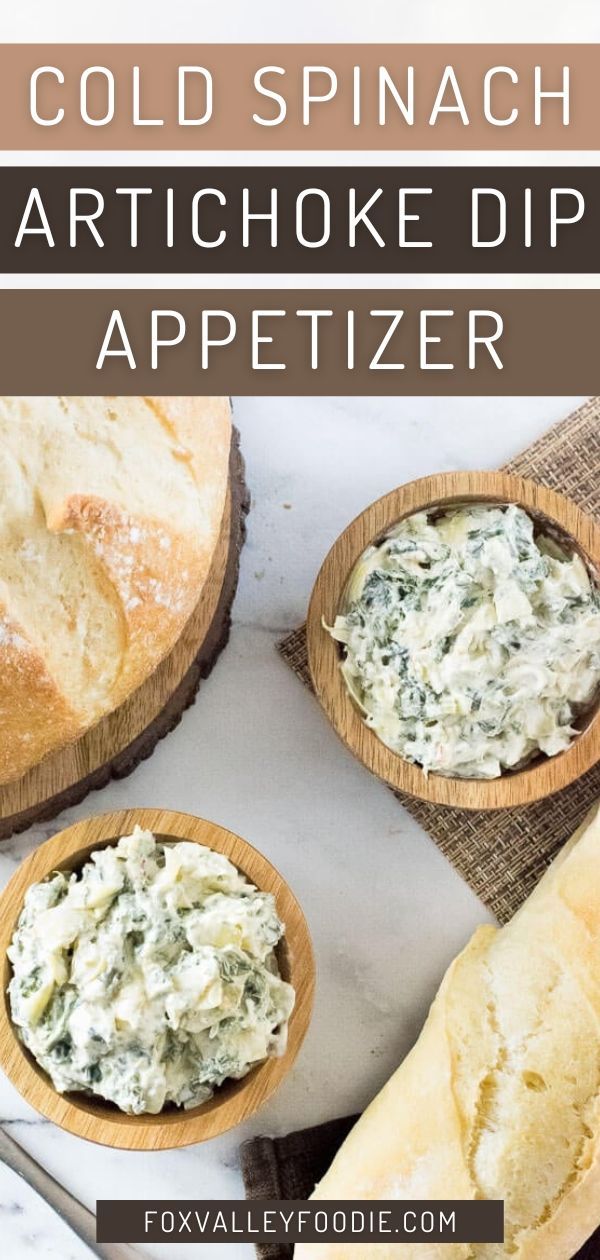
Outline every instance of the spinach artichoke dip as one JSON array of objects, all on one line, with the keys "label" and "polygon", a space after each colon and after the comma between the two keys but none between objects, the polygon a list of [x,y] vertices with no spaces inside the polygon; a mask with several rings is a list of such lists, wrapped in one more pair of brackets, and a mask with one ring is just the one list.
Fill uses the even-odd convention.
[{"label": "spinach artichoke dip", "polygon": [[384,540],[366,551],[353,572],[346,594],[345,609],[329,632],[344,646],[343,675],[366,721],[386,745],[427,772],[463,777],[493,778],[542,752],[551,757],[567,747],[576,733],[572,722],[592,703],[600,684],[600,596],[578,554],[567,554],[551,538],[534,533],[533,520],[519,506],[472,506],[434,513],[418,513],[400,523]]},{"label": "spinach artichoke dip", "polygon": [[188,1108],[206,1101],[226,1078],[241,1079],[258,1061],[285,1052],[288,1019],[294,1006],[294,989],[279,976],[274,950],[284,932],[272,895],[256,890],[225,856],[190,841],[160,845],[151,833],[137,827],[132,835],[94,853],[78,873],[57,873],[29,889],[8,954],[13,970],[9,993],[12,1017],[22,1040],[60,1092],[75,1090],[102,1096],[129,1114],[158,1113],[168,1102]]}]

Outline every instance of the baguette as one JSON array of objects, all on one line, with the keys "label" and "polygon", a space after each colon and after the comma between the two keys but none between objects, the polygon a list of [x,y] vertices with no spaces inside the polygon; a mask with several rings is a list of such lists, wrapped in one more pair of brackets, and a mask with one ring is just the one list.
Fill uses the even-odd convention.
[{"label": "baguette", "polygon": [[0,398],[0,726],[0,783],[19,777],[48,754],[81,735],[102,716],[117,707],[151,674],[176,641],[202,593],[218,538],[226,498],[231,427],[229,400],[222,398],[35,398]]},{"label": "baguette", "polygon": [[[600,810],[596,808],[569,842],[514,919],[503,928],[481,927],[447,972],[417,1045],[355,1126],[314,1195],[314,1199],[504,1199],[505,1208],[505,1244],[361,1244],[361,1260],[570,1260],[600,1223]],[[357,1260],[356,1243],[298,1244],[294,1260]]]}]

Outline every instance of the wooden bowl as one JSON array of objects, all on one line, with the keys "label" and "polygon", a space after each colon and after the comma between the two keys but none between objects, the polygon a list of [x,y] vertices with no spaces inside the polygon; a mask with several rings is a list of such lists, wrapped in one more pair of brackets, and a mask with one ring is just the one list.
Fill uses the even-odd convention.
[{"label": "wooden bowl", "polygon": [[507,808],[533,802],[561,790],[600,761],[600,701],[578,724],[580,732],[567,750],[551,758],[540,755],[525,766],[491,780],[425,775],[422,769],[388,748],[363,720],[348,691],[340,669],[341,649],[322,625],[322,620],[330,626],[342,606],[348,579],[365,548],[380,540],[402,519],[422,510],[455,506],[464,503],[516,504],[525,509],[541,528],[580,553],[593,577],[600,580],[600,530],[594,521],[564,497],[533,482],[500,472],[460,472],[434,475],[403,485],[366,508],[339,537],[323,564],[312,593],[307,620],[308,656],[315,691],[326,713],[341,739],[368,769],[398,791],[430,802],[472,810]]},{"label": "wooden bowl", "polygon": [[[23,861],[0,897],[0,949],[4,960],[3,999],[0,1005],[0,1066],[29,1104],[63,1128],[83,1138],[117,1148],[140,1150],[170,1149],[208,1140],[245,1121],[273,1094],[293,1064],[310,1022],[316,970],[305,916],[290,889],[268,860],[243,839],[215,824],[183,813],[153,809],[131,809],[98,816],[79,822],[54,836]],[[173,1106],[156,1115],[134,1116],[123,1114],[114,1104],[78,1093],[60,1094],[20,1040],[11,1021],[7,990],[12,968],[6,954],[29,886],[57,870],[79,869],[95,848],[103,847],[130,833],[137,824],[152,831],[161,840],[184,840],[202,844],[225,855],[260,890],[274,893],[278,913],[287,930],[277,950],[281,975],[296,988],[296,1004],[290,1020],[287,1050],[283,1057],[268,1059],[254,1068],[241,1081],[226,1081],[207,1102],[187,1111]]]}]

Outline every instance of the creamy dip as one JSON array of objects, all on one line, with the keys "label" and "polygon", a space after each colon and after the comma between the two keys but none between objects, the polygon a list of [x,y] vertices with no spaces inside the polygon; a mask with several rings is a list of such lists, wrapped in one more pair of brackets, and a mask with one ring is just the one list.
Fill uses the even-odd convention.
[{"label": "creamy dip", "polygon": [[190,841],[163,845],[149,832],[136,827],[133,834],[95,852],[78,873],[57,873],[29,888],[8,954],[13,970],[9,991],[12,1018],[23,1041],[60,1092],[74,1090],[102,1096],[130,1114],[158,1113],[168,1102],[190,1108],[207,1100],[226,1078],[241,1079],[255,1063],[285,1050],[288,1020],[294,1004],[294,989],[280,977],[274,951],[284,932],[271,894],[258,891],[223,855]]},{"label": "creamy dip", "polygon": [[362,710],[366,722],[389,747],[425,770],[453,776],[492,778],[542,752],[551,756],[568,747],[575,734],[573,720],[593,701],[600,684],[600,596],[578,554],[565,553],[551,538],[534,533],[533,521],[521,508],[481,505],[432,514],[419,513],[401,522],[383,542],[366,550],[351,576],[343,610],[330,632],[345,647],[342,668],[348,688]]}]

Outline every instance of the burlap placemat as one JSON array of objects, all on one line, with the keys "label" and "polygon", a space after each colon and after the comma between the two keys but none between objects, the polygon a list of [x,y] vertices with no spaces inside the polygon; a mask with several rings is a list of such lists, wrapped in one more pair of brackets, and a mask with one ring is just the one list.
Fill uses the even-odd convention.
[{"label": "burlap placemat", "polygon": [[[529,893],[563,842],[571,835],[600,792],[600,766],[575,785],[539,805],[497,813],[474,813],[432,806],[403,796],[398,799],[424,826],[464,878],[501,921],[507,921]],[[247,1199],[306,1200],[326,1170],[357,1117],[340,1119],[276,1139],[256,1137],[241,1148],[241,1161]],[[600,515],[600,399],[594,399],[551,430],[506,466],[507,470],[534,479],[568,495],[590,513]],[[287,637],[280,645],[281,655],[304,682],[310,686],[304,626]],[[293,1248],[282,1244],[270,1244],[256,1247],[260,1260],[292,1260]],[[600,1229],[579,1253],[575,1260],[600,1260]]]},{"label": "burlap placemat", "polygon": [[[506,922],[526,898],[563,843],[570,837],[600,793],[600,764],[587,775],[554,797],[530,806],[495,812],[472,812],[434,805],[396,794],[403,805],[429,833],[453,865],[500,922]],[[506,471],[529,477],[567,495],[589,513],[600,515],[600,398],[593,399],[557,425],[505,466]],[[305,630],[303,626],[286,637],[278,646],[284,659],[307,686],[311,685],[308,667]]]},{"label": "burlap placemat", "polygon": [[[266,1200],[306,1200],[310,1195],[315,1185],[324,1175],[343,1141],[358,1117],[354,1116],[331,1122],[277,1139],[258,1137],[245,1143],[241,1149],[241,1160],[247,1199]],[[293,1248],[284,1244],[267,1244],[255,1247],[260,1260],[292,1260]],[[573,1260],[600,1260],[600,1229],[599,1229]],[[359,1260],[359,1247],[354,1245],[353,1254]]]}]

